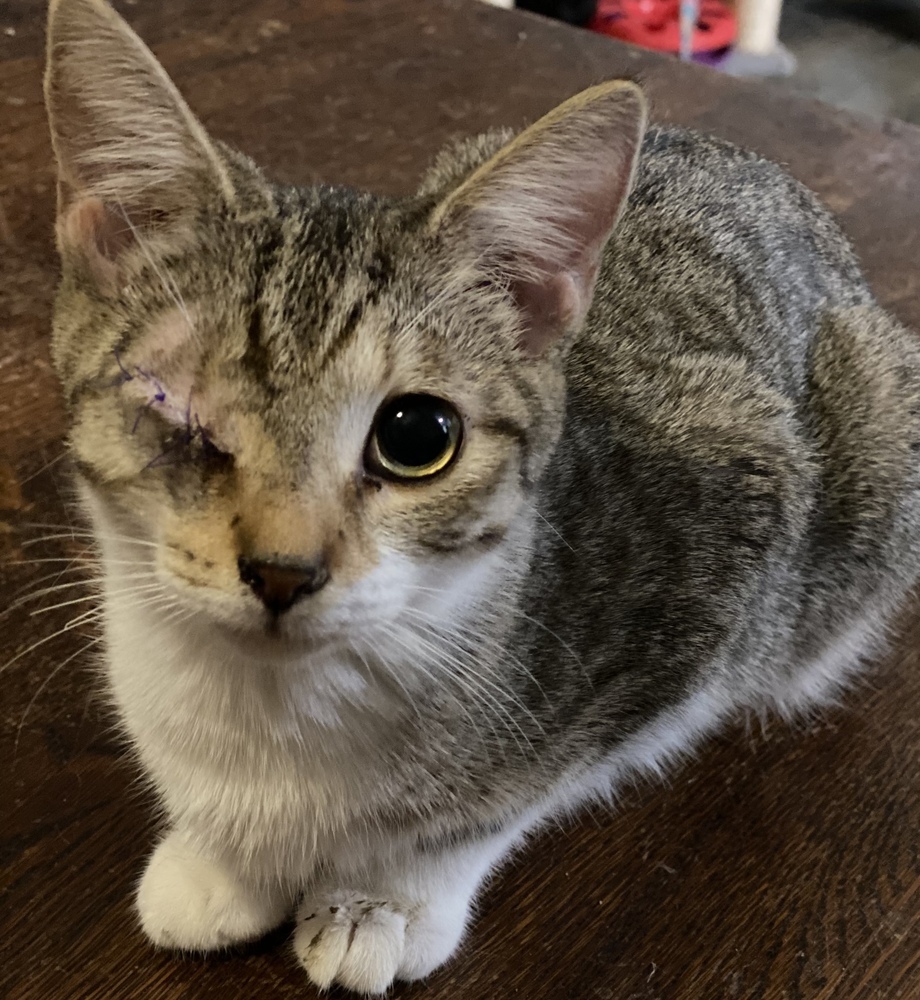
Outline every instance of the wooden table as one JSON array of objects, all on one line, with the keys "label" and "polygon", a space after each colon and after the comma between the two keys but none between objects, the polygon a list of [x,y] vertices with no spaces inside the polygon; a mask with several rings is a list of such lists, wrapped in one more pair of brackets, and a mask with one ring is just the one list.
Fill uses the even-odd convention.
[{"label": "wooden table", "polygon": [[[920,614],[907,608],[896,648],[845,707],[793,733],[778,724],[727,734],[665,787],[636,789],[617,815],[597,814],[543,838],[505,871],[483,901],[481,918],[460,958],[425,984],[397,987],[396,998],[564,1000],[914,1000],[920,996]],[[345,182],[390,191],[407,190],[447,135],[530,120],[576,89],[606,76],[640,74],[652,94],[657,117],[701,126],[785,161],[841,214],[882,300],[906,321],[920,327],[920,132],[900,123],[874,124],[770,89],[638,53],[586,33],[464,0],[127,0],[119,5],[152,44],[207,125],[288,180]],[[71,629],[24,653],[68,622],[72,607],[30,616],[29,605],[0,618],[0,662],[20,655],[0,676],[0,866],[0,996],[16,1000],[208,998],[308,998],[314,995],[286,947],[287,930],[248,950],[200,961],[155,953],[141,939],[131,911],[131,887],[154,835],[151,807],[102,700],[87,635]],[[72,524],[66,461],[58,461],[65,419],[48,358],[48,316],[56,266],[52,249],[53,175],[40,91],[43,2],[6,0],[0,6],[0,606],[37,583],[48,566],[29,561],[84,551],[68,537],[28,546],[40,534],[68,534],[30,524]]]}]

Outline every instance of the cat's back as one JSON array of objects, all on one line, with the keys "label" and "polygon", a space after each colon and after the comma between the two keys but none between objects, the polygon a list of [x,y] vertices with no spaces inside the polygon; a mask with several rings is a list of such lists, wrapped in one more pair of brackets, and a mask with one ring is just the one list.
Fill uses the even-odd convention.
[{"label": "cat's back", "polygon": [[825,308],[867,305],[873,301],[852,249],[833,218],[813,194],[778,165],[714,137],[677,127],[653,126],[645,137],[636,182],[623,218],[606,251],[587,332],[590,340],[629,341],[647,351],[677,354],[704,351],[744,358],[777,389],[796,398],[803,387],[808,346]]},{"label": "cat's back", "polygon": [[[883,618],[920,573],[920,343],[876,304],[849,243],[815,195],[775,164],[716,139],[680,129],[652,128],[646,139],[636,183],[622,221],[608,245],[588,323],[569,356],[566,426],[546,504],[549,519],[605,540],[598,548],[599,575],[612,537],[645,537],[639,567],[623,586],[638,592],[653,577],[664,605],[676,594],[732,591],[735,611],[747,601],[746,636],[763,627],[764,651],[787,626],[803,658],[814,657],[856,620]],[[614,516],[593,502],[598,496],[615,498]],[[564,503],[577,480],[585,504]],[[716,621],[717,615],[696,608],[696,622]]]}]

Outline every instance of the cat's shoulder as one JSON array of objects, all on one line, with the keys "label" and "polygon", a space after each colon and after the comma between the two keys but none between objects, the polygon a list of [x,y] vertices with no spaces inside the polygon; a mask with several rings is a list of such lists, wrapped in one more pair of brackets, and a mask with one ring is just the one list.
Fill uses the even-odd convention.
[{"label": "cat's shoulder", "polygon": [[779,204],[788,210],[823,219],[827,213],[812,191],[794,177],[785,166],[764,157],[758,153],[711,134],[680,126],[653,124],[648,129],[644,138],[635,182],[630,201],[631,206],[666,203],[671,206],[719,203],[725,205],[737,204],[745,209],[769,203]]}]

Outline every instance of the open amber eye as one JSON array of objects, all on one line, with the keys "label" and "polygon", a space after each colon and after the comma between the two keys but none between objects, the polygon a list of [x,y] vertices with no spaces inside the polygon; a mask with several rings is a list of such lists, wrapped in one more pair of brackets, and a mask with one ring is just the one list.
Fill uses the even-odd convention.
[{"label": "open amber eye", "polygon": [[398,397],[385,404],[377,414],[368,444],[366,462],[371,471],[394,479],[415,480],[432,476],[444,469],[457,454],[461,439],[462,421],[456,410],[444,400],[426,394],[411,394]]}]

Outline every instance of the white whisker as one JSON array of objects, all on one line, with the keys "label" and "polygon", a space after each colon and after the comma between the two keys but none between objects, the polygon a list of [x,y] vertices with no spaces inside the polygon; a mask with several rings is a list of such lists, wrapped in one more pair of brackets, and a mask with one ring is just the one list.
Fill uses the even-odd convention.
[{"label": "white whisker", "polygon": [[[60,563],[77,564],[73,569],[79,569],[87,565],[98,567],[102,566],[102,558],[95,556],[68,556],[64,557],[45,557],[36,559],[11,561],[4,564],[8,566],[19,566],[23,567],[43,564]],[[105,565],[115,565],[138,566],[143,564],[141,558],[136,559],[105,559]]]},{"label": "white whisker", "polygon": [[[84,586],[95,586],[100,587],[105,583],[106,577],[102,576],[95,577],[85,577],[33,591],[15,600],[6,610],[12,610],[31,600],[59,591]],[[151,580],[151,574],[147,571],[120,576],[118,580]],[[60,576],[59,572],[50,576]],[[7,612],[0,613],[0,618]]]},{"label": "white whisker", "polygon": [[480,648],[485,647],[492,651],[498,659],[510,661],[538,690],[548,705],[551,704],[542,686],[527,666],[502,643],[481,629],[476,629],[462,622],[452,622],[448,624],[414,608],[405,608],[404,613],[432,629],[439,635],[449,636],[459,632],[470,645]]},{"label": "white whisker", "polygon": [[[28,655],[47,643],[84,623],[80,618],[70,621],[61,628],[35,642],[17,654],[0,666],[0,673],[2,673],[19,660]],[[98,609],[94,609],[93,613],[97,613]]]},{"label": "white whisker", "polygon": [[[427,650],[429,659],[457,683],[462,679],[469,685],[473,685],[480,698],[502,716],[505,721],[505,728],[518,744],[519,750],[523,750],[511,727],[516,729],[529,748],[531,753],[535,752],[531,741],[513,712],[502,703],[502,699],[508,700],[532,721],[540,733],[543,726],[512,691],[486,676],[475,668],[472,652],[451,639],[422,623],[421,627],[435,639],[444,644],[445,648],[419,635],[416,629],[408,630],[414,642],[421,644]],[[449,653],[460,654],[455,660]]]},{"label": "white whisker", "polygon": [[102,636],[92,639],[75,652],[66,658],[52,670],[35,691],[25,709],[17,729],[14,745],[14,760],[17,754],[22,730],[32,706],[56,675],[68,664],[102,640]]},{"label": "white whisker", "polygon": [[58,463],[70,453],[66,450],[60,453],[35,472],[23,479],[21,484],[23,485],[27,484]]},{"label": "white whisker", "polygon": [[65,540],[93,543],[99,540],[118,542],[152,548],[159,548],[158,543],[125,535],[116,535],[98,532],[87,529],[71,529],[61,525],[37,523],[23,526],[55,530],[54,534],[39,536],[25,540],[21,547],[25,547],[50,541]]},{"label": "white whisker", "polygon": [[535,515],[543,521],[568,549],[574,553],[576,552],[575,548],[570,544],[556,527],[538,510],[536,506],[521,498],[522,504],[532,511]]},{"label": "white whisker", "polygon": [[[384,624],[383,631],[386,636],[412,657],[411,667],[413,671],[420,673],[433,684],[437,684],[438,680],[420,661],[417,650],[400,634],[400,630],[392,624]],[[387,669],[387,675],[393,679],[405,693],[411,704],[415,703],[415,698],[404,685],[399,675],[400,671],[399,667],[387,662],[382,663]],[[465,716],[476,733],[481,737],[481,733],[471,711],[458,699],[454,699],[453,703]],[[463,681],[454,681],[476,702],[475,692],[468,691]],[[382,661],[381,651],[376,644],[373,650],[375,657]],[[497,740],[497,733],[491,725],[493,736]]]},{"label": "white whisker", "polygon": [[93,594],[41,608],[31,611],[33,616],[50,612],[57,609],[92,600],[109,600],[116,599],[122,595],[131,595],[151,591],[165,591],[165,586],[159,582],[146,585],[128,588],[103,594]]}]

